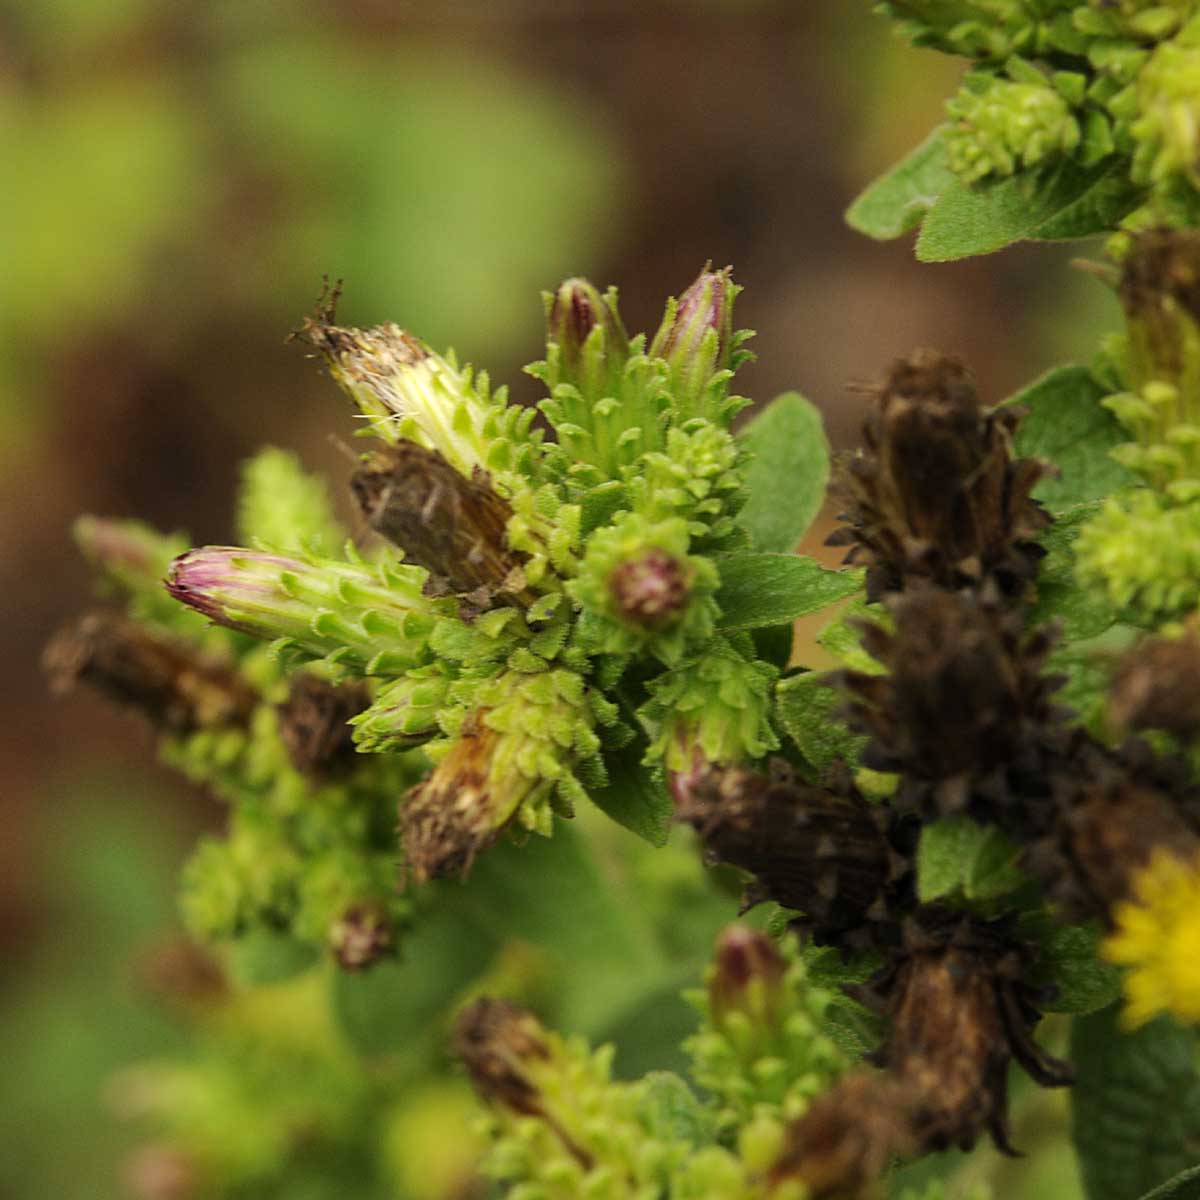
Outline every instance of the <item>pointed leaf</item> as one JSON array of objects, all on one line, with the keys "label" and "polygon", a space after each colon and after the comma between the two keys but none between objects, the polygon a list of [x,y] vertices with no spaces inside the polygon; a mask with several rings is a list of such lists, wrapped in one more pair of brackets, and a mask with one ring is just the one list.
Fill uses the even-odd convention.
[{"label": "pointed leaf", "polygon": [[748,498],[738,518],[756,550],[786,552],[793,550],[822,506],[829,475],[829,450],[819,410],[797,392],[778,396],[738,433],[738,442],[751,455],[744,476]]},{"label": "pointed leaf", "polygon": [[656,847],[661,847],[667,842],[674,810],[673,803],[662,777],[643,764],[648,744],[645,738],[639,736],[627,745],[603,757],[609,781],[603,788],[588,788],[588,795],[596,805],[612,819]]},{"label": "pointed leaf", "polygon": [[825,681],[827,676],[819,672],[805,672],[785,679],[777,686],[775,716],[779,726],[790,737],[810,763],[822,771],[838,758],[854,763],[867,739],[853,734],[835,714],[842,700]]},{"label": "pointed leaf", "polygon": [[893,239],[916,228],[944,190],[957,181],[949,167],[942,135],[945,127],[939,126],[915,149],[862,192],[846,213],[846,220],[851,227],[868,236],[881,240]]},{"label": "pointed leaf", "polygon": [[725,556],[717,560],[721,582],[716,598],[722,614],[717,627],[727,631],[782,624],[816,611],[857,591],[862,585],[862,571],[833,571],[823,568],[811,558],[786,554],[751,553]]}]

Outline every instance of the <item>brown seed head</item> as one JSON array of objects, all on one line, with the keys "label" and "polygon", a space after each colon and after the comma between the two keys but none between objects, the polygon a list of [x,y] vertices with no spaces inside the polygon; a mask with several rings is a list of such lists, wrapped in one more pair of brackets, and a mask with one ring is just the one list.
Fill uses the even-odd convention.
[{"label": "brown seed head", "polygon": [[56,692],[68,692],[81,680],[118,703],[137,709],[161,730],[179,734],[212,727],[244,724],[258,701],[256,693],[227,665],[204,657],[185,644],[149,631],[146,627],[114,613],[89,613],[55,635],[43,653],[43,665]]},{"label": "brown seed head", "polygon": [[347,722],[370,704],[370,695],[365,685],[355,682],[336,685],[307,672],[294,675],[290,683],[288,699],[276,707],[280,735],[293,765],[300,773],[318,780],[330,778],[343,773],[355,763],[356,755],[351,726]]}]

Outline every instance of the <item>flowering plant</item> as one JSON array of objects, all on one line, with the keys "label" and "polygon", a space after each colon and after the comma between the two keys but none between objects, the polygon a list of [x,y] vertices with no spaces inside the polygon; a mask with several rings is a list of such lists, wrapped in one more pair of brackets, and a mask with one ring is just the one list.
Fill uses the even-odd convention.
[{"label": "flowering plant", "polygon": [[[935,261],[994,251],[1014,241],[1110,236],[1100,276],[1116,288],[1127,322],[1088,366],[1062,366],[994,406],[955,356],[923,349],[890,366],[872,397],[859,450],[836,463],[843,570],[792,553],[824,498],[830,461],[816,410],[796,393],[779,397],[734,429],[746,401],[731,390],[750,335],[735,330],[732,274],[707,268],[667,309],[654,335],[628,336],[614,293],[571,279],[546,296],[543,425],[478,373],[391,324],[360,330],[337,324],[335,290],[297,332],[353,403],[365,444],[349,480],[360,532],[340,528],[324,488],[286,451],[264,450],[244,471],[237,545],[196,548],[134,522],[82,518],[76,536],[116,606],[86,615],[53,640],[45,659],[56,684],[92,683],[155,721],[166,760],[229,801],[228,835],[200,843],[181,881],[184,920],[215,961],[188,951],[165,976],[200,1031],[194,1061],[134,1069],[122,1093],[160,1131],[138,1178],[179,1183],[175,1196],[305,1195],[324,1178],[369,1194],[485,1195],[484,1177],[513,1198],[836,1198],[878,1193],[962,1196],[969,1182],[929,1175],[916,1193],[896,1164],[988,1138],[1011,1153],[1008,1084],[1013,1064],[1042,1087],[1073,1087],[1073,1136],[1090,1200],[1195,1195],[1200,1092],[1191,1027],[1200,1017],[1200,810],[1195,743],[1200,733],[1200,457],[1200,10],[1194,0],[890,0],[880,6],[916,42],[969,59],[945,124],[850,208],[850,224],[877,238],[920,228],[917,257]],[[793,659],[792,622],[828,607],[821,643],[840,667],[816,672]],[[458,1136],[465,1075],[486,1106],[481,1148]],[[589,1042],[660,1028],[637,1068]],[[690,1023],[673,1000],[698,975],[718,935]],[[758,924],[730,924],[735,881]],[[450,1042],[463,1069],[447,1078],[435,1047]]]}]

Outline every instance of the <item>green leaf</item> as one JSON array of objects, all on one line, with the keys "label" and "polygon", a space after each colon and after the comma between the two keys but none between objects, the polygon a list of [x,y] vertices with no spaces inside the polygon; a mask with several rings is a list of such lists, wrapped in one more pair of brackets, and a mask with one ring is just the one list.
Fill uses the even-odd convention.
[{"label": "green leaf", "polygon": [[1048,552],[1041,564],[1037,580],[1037,599],[1030,616],[1030,624],[1039,624],[1052,619],[1060,621],[1063,641],[1069,643],[1097,637],[1114,625],[1119,613],[1102,590],[1080,586],[1075,575],[1074,543],[1081,529],[1102,506],[1097,500],[1063,511],[1041,539]]},{"label": "green leaf", "polygon": [[1062,925],[1043,911],[1026,915],[1021,922],[1021,934],[1037,943],[1041,952],[1032,981],[1037,986],[1053,985],[1056,995],[1041,1006],[1046,1011],[1082,1015],[1102,1009],[1115,1002],[1120,996],[1120,971],[1099,958],[1099,945],[1104,933],[1095,921],[1079,925]]},{"label": "green leaf", "polygon": [[649,744],[644,737],[638,737],[627,745],[604,756],[604,764],[608,774],[608,782],[603,788],[588,788],[588,796],[607,816],[656,847],[664,846],[668,840],[674,809],[671,797],[661,776],[642,764]]},{"label": "green leaf", "polygon": [[1184,1171],[1142,1198],[1142,1200],[1200,1200],[1200,1165]]},{"label": "green leaf", "polygon": [[1059,477],[1041,481],[1033,495],[1057,514],[1080,504],[1101,499],[1113,491],[1137,481],[1135,475],[1109,456],[1112,448],[1130,439],[1113,414],[1100,405],[1107,392],[1086,367],[1076,365],[1056,368],[1007,400],[1029,410],[1016,435],[1014,446],[1019,455],[1046,459],[1059,469]]},{"label": "green leaf", "polygon": [[1016,864],[1020,850],[996,827],[980,825],[965,816],[940,820],[923,828],[917,854],[918,884],[919,899],[926,903],[945,897],[959,895],[968,901],[985,901],[1013,892],[1026,881]]},{"label": "green leaf", "polygon": [[835,714],[841,699],[825,681],[827,677],[823,673],[805,672],[785,679],[777,686],[775,716],[778,724],[794,742],[807,760],[822,771],[838,758],[855,763],[867,739],[853,734]]},{"label": "green leaf", "polygon": [[1140,1196],[1196,1164],[1200,1144],[1200,1078],[1197,1074],[1195,1036],[1164,1017],[1128,1034],[1120,1029],[1116,1005],[1073,1022],[1071,1055],[1078,1072],[1072,1095],[1072,1130],[1088,1200],[1123,1200]]},{"label": "green leaf", "polygon": [[945,126],[940,126],[903,159],[863,191],[846,212],[846,220],[853,229],[879,240],[889,240],[900,236],[917,227],[943,191],[957,181],[949,167],[942,135]]},{"label": "green leaf", "polygon": [[782,624],[816,611],[857,591],[862,585],[862,571],[833,571],[823,568],[811,558],[786,554],[751,553],[725,556],[716,560],[722,578],[716,598],[722,614],[717,627],[727,631]]},{"label": "green leaf", "polygon": [[286,934],[262,929],[251,931],[231,944],[228,961],[231,973],[238,982],[249,987],[264,986],[284,981],[312,967],[319,957],[318,952],[311,944],[300,942]]},{"label": "green leaf", "polygon": [[748,497],[738,519],[757,550],[783,552],[792,551],[822,506],[829,475],[829,450],[819,410],[801,395],[792,391],[778,396],[738,433],[738,443],[751,455],[744,476]]},{"label": "green leaf", "polygon": [[1037,166],[1006,179],[969,186],[957,181],[944,191],[925,217],[916,248],[917,259],[927,262],[945,262],[994,252],[1021,240],[1069,240],[1108,232],[1141,201],[1143,193],[1125,182],[1126,161],[1109,159],[1086,169],[1067,159],[1048,167]]}]

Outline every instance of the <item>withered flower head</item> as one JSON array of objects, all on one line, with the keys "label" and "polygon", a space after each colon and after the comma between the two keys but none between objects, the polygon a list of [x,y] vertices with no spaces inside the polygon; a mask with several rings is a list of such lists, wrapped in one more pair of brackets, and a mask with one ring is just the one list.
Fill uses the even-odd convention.
[{"label": "withered flower head", "polygon": [[1200,735],[1200,638],[1193,623],[1180,638],[1154,637],[1143,639],[1126,656],[1118,667],[1109,695],[1107,716],[1114,726],[1130,731],[1161,730],[1189,740]]},{"label": "withered flower head", "polygon": [[608,587],[617,612],[625,619],[648,630],[661,628],[671,623],[686,606],[691,589],[692,573],[687,564],[664,549],[652,547],[636,558],[621,563],[609,576]]},{"label": "withered flower head", "polygon": [[893,600],[894,633],[874,624],[862,624],[863,646],[888,669],[884,676],[846,670],[833,678],[849,697],[846,712],[852,727],[871,736],[863,761],[870,767],[903,775],[894,802],[932,816],[966,812],[1022,835],[1031,821],[1040,829],[1051,799],[1042,769],[1045,756],[1063,737],[1061,722],[1068,712],[1051,701],[1063,678],[1041,672],[1055,638],[1044,628],[1025,636],[1019,616],[998,610],[977,596],[940,591],[926,587]]},{"label": "withered flower head", "polygon": [[406,864],[417,884],[439,877],[467,874],[478,854],[494,842],[522,798],[502,793],[492,776],[493,758],[502,735],[483,724],[482,713],[468,719],[453,746],[426,780],[416,786],[401,805],[400,818]]},{"label": "withered flower head", "polygon": [[1113,907],[1128,896],[1135,876],[1160,846],[1188,859],[1200,852],[1200,794],[1182,761],[1158,758],[1146,744],[1132,739],[1115,751],[1082,739],[1076,754],[1053,777],[1057,818],[1055,824],[1026,851],[1025,867],[1040,880],[1065,919],[1096,917],[1109,924]]},{"label": "withered flower head", "polygon": [[335,958],[342,968],[349,971],[363,970],[380,960],[392,948],[392,924],[378,908],[367,904],[359,904],[351,907],[335,922],[330,931],[329,942]]},{"label": "withered flower head", "polygon": [[67,692],[82,680],[118,703],[137,709],[160,729],[179,734],[203,728],[244,723],[257,702],[257,694],[226,665],[200,655],[190,647],[148,629],[118,614],[99,612],[87,614],[55,635],[43,653],[43,664],[56,691]]},{"label": "withered flower head", "polygon": [[470,594],[486,605],[494,594],[512,586],[525,556],[508,548],[505,530],[513,510],[492,487],[487,473],[477,468],[470,479],[459,472],[437,451],[403,440],[392,446],[384,446],[367,454],[351,478],[351,488],[369,526],[403,550],[408,560],[428,570],[435,580],[459,595]]},{"label": "withered flower head", "polygon": [[1034,952],[1013,937],[1006,922],[986,923],[931,906],[921,911],[906,924],[904,944],[891,963],[860,991],[860,998],[890,1015],[888,1039],[870,1058],[904,1086],[908,1124],[915,1144],[923,1151],[971,1147],[985,1129],[1002,1151],[1010,1152],[1007,1130],[1007,1073],[1013,1058],[1042,1086],[1065,1086],[1074,1079],[1070,1066],[1051,1057],[1036,1044],[1031,1033],[1040,1016],[1037,991],[1022,981]]},{"label": "withered flower head", "polygon": [[711,859],[739,867],[755,876],[744,897],[746,906],[768,899],[806,914],[803,926],[818,944],[833,944],[848,950],[888,944],[897,933],[896,915],[912,887],[909,859],[899,846],[912,832],[906,821],[897,822],[886,810],[869,806],[844,773],[835,773],[824,787],[809,785],[780,760],[773,761],[770,776],[745,767],[709,767],[675,779],[676,816],[696,829]]},{"label": "withered flower head", "polygon": [[541,1091],[529,1076],[530,1064],[551,1059],[550,1051],[541,1025],[531,1013],[509,1002],[484,997],[462,1009],[456,1024],[454,1051],[467,1068],[473,1085],[482,1099],[519,1115],[544,1116]]},{"label": "withered flower head", "polygon": [[337,685],[308,672],[301,672],[291,678],[287,700],[276,707],[280,735],[293,765],[300,773],[318,780],[335,776],[349,769],[355,761],[356,751],[348,721],[369,706],[370,697],[366,686],[355,681]]},{"label": "withered flower head", "polygon": [[865,1194],[897,1157],[907,1157],[918,1149],[905,1117],[909,1098],[903,1084],[883,1072],[858,1071],[844,1077],[833,1088],[815,1100],[803,1116],[790,1124],[786,1131],[783,1151],[769,1173],[768,1184],[772,1189],[788,1181],[801,1181],[809,1200],[848,1200]]},{"label": "withered flower head", "polygon": [[1128,321],[1133,365],[1140,378],[1129,381],[1136,386],[1151,379],[1174,381],[1181,375],[1189,342],[1194,344],[1200,324],[1200,235],[1194,231],[1159,229],[1137,235],[1122,265],[1122,275],[1118,291]]},{"label": "withered flower head", "polygon": [[1021,599],[1044,551],[1033,539],[1051,520],[1029,494],[1048,468],[1032,460],[1012,460],[1011,439],[1022,414],[1013,408],[983,409],[972,378],[960,360],[923,349],[894,365],[862,429],[867,449],[842,463],[840,485],[849,502],[845,526],[830,536],[829,544],[852,546],[845,561],[867,565],[867,598],[877,600],[922,578],[944,589],[977,587],[990,579],[1005,598]]}]

